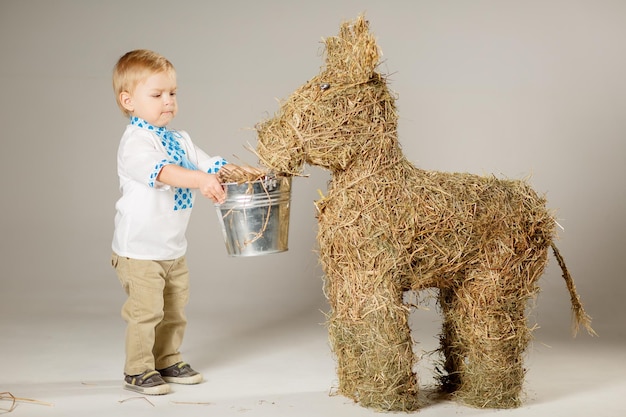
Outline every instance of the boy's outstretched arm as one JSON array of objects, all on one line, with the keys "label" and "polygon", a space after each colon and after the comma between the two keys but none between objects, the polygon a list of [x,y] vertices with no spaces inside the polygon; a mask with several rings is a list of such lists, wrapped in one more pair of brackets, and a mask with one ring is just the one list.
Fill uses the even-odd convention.
[{"label": "boy's outstretched arm", "polygon": [[176,165],[170,164],[162,167],[156,180],[173,187],[198,189],[202,195],[210,199],[216,203],[223,203],[226,196],[225,192],[216,174],[209,174],[205,172],[197,170],[192,170]]}]

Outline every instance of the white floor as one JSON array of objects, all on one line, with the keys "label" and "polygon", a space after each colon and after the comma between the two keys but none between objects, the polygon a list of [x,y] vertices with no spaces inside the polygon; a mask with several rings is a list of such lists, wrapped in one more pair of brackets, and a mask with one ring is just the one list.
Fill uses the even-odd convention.
[{"label": "white floor", "polygon": [[[361,407],[342,396],[330,395],[335,380],[334,363],[328,346],[323,313],[315,311],[282,320],[262,318],[262,314],[248,321],[253,328],[247,327],[244,320],[229,321],[228,317],[212,317],[211,321],[198,312],[190,311],[190,324],[183,351],[185,359],[204,374],[205,382],[196,386],[173,386],[174,393],[158,397],[142,397],[121,388],[121,376],[123,325],[116,311],[77,315],[47,313],[31,305],[27,310],[31,316],[18,310],[14,317],[4,316],[0,322],[0,392],[7,391],[18,397],[36,400],[40,403],[20,402],[11,413],[0,411],[0,415],[37,417],[98,416],[328,416],[378,416],[382,414]],[[624,415],[626,408],[626,350],[624,345],[585,337],[568,340],[557,340],[548,347],[549,336],[542,334],[529,351],[527,362],[526,398],[523,407],[513,410],[477,410],[449,402],[434,402],[417,413],[422,416],[530,416],[607,417]],[[425,357],[418,370],[422,387],[431,384],[432,358]],[[436,328],[432,332],[415,347],[418,353],[436,348]],[[0,400],[0,408],[9,404]]]}]

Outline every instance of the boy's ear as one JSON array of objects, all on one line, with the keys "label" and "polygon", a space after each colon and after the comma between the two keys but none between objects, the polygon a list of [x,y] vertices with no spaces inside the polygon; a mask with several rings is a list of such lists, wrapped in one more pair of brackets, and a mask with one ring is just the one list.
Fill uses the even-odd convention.
[{"label": "boy's ear", "polygon": [[120,93],[119,100],[121,104],[127,111],[132,112],[134,109],[134,107],[131,95],[128,92],[124,91]]}]

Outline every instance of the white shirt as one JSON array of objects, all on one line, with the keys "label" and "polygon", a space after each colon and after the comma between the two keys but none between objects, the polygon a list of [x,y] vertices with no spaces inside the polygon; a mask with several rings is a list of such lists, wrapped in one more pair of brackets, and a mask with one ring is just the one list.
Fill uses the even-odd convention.
[{"label": "white shirt", "polygon": [[[174,210],[174,196],[175,188],[152,179],[151,176],[163,161],[170,158],[156,133],[137,126],[128,125],[122,137],[118,150],[117,160],[120,188],[122,195],[116,204],[115,227],[112,248],[117,255],[131,258],[149,260],[165,260],[174,259],[184,255],[188,246],[185,235],[192,209]],[[201,170],[212,173],[211,168],[224,160],[219,156],[211,157],[194,145],[186,132],[178,131],[180,135],[178,139],[189,160]],[[195,190],[191,191],[195,198]]]}]

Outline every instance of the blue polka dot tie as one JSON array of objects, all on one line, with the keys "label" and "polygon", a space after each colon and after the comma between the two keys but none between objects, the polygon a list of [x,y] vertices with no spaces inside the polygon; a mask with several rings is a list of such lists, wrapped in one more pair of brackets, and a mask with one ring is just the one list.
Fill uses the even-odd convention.
[{"label": "blue polka dot tie", "polygon": [[[164,159],[155,165],[150,177],[149,185],[153,187],[157,176],[164,165],[175,164],[195,171],[197,168],[187,157],[177,138],[182,136],[175,131],[170,130],[165,127],[157,127],[152,125],[144,120],[134,116],[131,119],[131,124],[155,132],[159,137],[164,148],[166,149],[169,159]],[[174,203],[174,210],[182,210],[192,208],[193,198],[193,194],[189,188],[175,188]]]}]

